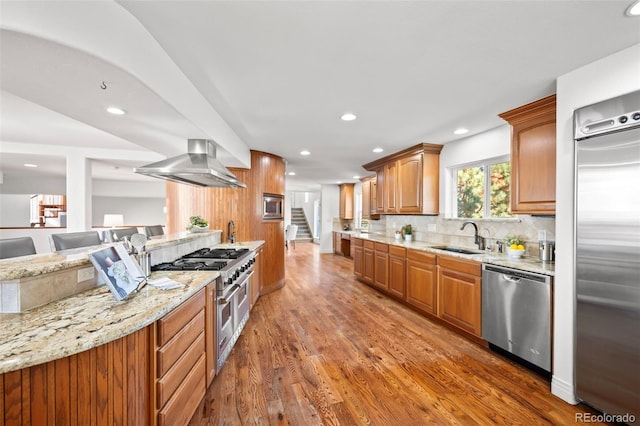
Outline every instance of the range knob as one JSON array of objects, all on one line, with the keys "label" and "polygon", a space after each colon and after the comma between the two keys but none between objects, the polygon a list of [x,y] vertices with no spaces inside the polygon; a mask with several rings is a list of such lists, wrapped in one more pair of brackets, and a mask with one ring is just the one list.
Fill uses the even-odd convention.
[{"label": "range knob", "polygon": [[234,276],[235,274],[235,278],[239,278],[240,274],[240,271],[238,270],[236,270]]},{"label": "range knob", "polygon": [[640,120],[640,112],[637,112],[632,115],[632,118],[637,121],[638,120]]},{"label": "range knob", "polygon": [[626,123],[628,120],[627,116],[622,116],[620,117],[619,118],[619,122],[622,124]]},{"label": "range knob", "polygon": [[228,278],[225,282],[226,284],[227,285],[231,285],[233,282],[233,277]]}]

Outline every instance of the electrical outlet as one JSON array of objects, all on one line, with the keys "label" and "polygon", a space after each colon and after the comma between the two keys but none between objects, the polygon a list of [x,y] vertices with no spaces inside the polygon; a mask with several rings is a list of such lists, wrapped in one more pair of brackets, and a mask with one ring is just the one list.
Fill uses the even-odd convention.
[{"label": "electrical outlet", "polygon": [[77,272],[77,281],[78,283],[86,281],[94,278],[95,276],[95,268],[91,267],[80,269]]},{"label": "electrical outlet", "polygon": [[541,241],[545,241],[546,239],[546,230],[539,230],[538,233],[538,240]]}]

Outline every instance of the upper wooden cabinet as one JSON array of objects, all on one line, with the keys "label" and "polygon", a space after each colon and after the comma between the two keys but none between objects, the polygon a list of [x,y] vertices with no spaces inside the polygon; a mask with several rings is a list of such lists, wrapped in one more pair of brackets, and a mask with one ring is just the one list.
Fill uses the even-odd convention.
[{"label": "upper wooden cabinet", "polygon": [[364,165],[362,166],[367,170],[376,172],[376,213],[393,214],[439,214],[439,157],[442,145],[427,144],[423,143]]},{"label": "upper wooden cabinet", "polygon": [[362,186],[362,219],[379,219],[379,215],[376,213],[376,205],[377,197],[376,191],[377,187],[376,182],[376,178],[374,175],[373,177],[361,178]]},{"label": "upper wooden cabinet", "polygon": [[556,161],[556,95],[550,96],[498,115],[512,125],[511,154],[511,213],[542,214],[555,215]]},{"label": "upper wooden cabinet", "polygon": [[340,219],[354,219],[354,188],[355,184],[351,183],[347,183],[339,185],[340,191]]}]

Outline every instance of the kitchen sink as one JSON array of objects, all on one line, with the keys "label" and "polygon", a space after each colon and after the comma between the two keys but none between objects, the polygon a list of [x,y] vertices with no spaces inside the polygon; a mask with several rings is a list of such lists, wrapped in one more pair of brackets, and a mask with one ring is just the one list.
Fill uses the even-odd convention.
[{"label": "kitchen sink", "polygon": [[481,254],[484,252],[477,250],[468,249],[452,246],[434,246],[433,249],[435,249],[452,252],[463,254]]}]

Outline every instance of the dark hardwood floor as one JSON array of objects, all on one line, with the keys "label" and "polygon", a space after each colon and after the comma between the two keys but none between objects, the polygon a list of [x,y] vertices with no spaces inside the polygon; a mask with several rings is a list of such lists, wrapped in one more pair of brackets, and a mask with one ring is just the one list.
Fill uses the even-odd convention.
[{"label": "dark hardwood floor", "polygon": [[548,380],[501,356],[416,313],[354,279],[351,260],[330,254],[319,254],[319,247],[311,243],[299,243],[286,254],[286,287],[262,297],[252,311],[248,322],[230,357],[208,390],[190,424],[195,425],[372,425],[490,424],[529,425],[543,424],[566,425],[576,423],[576,413],[595,412],[588,407],[570,405],[551,394]]}]

